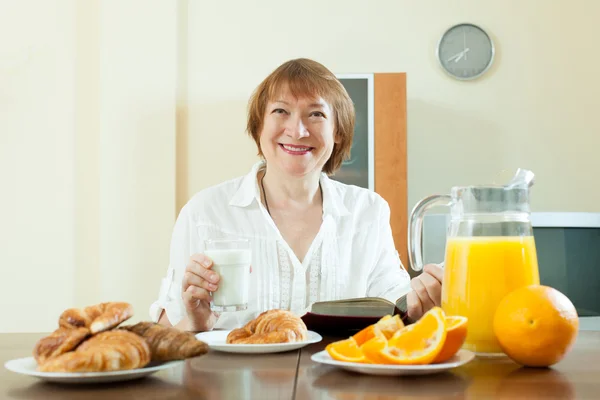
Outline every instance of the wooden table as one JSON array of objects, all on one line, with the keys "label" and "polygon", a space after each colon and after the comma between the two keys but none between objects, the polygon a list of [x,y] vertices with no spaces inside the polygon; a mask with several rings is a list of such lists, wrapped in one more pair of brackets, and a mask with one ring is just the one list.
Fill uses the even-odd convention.
[{"label": "wooden table", "polygon": [[[173,369],[160,371],[150,377],[134,381],[100,385],[63,385],[43,382],[34,378],[17,374],[2,368],[0,372],[0,399],[40,399],[44,400],[65,399],[103,399],[116,400],[122,398],[145,399],[211,399],[238,400],[252,399],[345,400],[437,399],[600,399],[600,331],[581,331],[574,348],[564,360],[549,369],[536,369],[522,368],[508,359],[493,360],[477,359],[464,366],[445,373],[418,377],[385,377],[360,375],[311,362],[310,355],[324,348],[325,344],[338,338],[327,338],[322,342],[297,351],[267,355],[234,355],[215,352],[190,360]],[[43,334],[0,334],[0,361],[3,365],[7,360],[28,356],[35,342]]]}]

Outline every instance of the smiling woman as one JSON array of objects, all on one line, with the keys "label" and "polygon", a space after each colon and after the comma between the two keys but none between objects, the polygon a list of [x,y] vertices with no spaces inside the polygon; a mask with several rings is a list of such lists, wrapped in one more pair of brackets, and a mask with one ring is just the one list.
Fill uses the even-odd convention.
[{"label": "smiling woman", "polygon": [[[151,307],[152,318],[163,324],[196,331],[206,331],[215,328],[233,329],[242,326],[264,311],[276,309],[288,310],[301,317],[314,302],[368,296],[386,298],[393,302],[411,290],[409,275],[402,266],[393,241],[388,203],[378,194],[366,189],[342,183],[329,178],[349,156],[354,132],[355,112],[351,98],[335,75],[319,63],[305,58],[286,62],[271,73],[257,88],[249,101],[247,131],[255,141],[261,161],[255,164],[248,174],[200,191],[183,207],[175,225],[171,246],[170,265],[157,300]],[[252,261],[247,309],[243,311],[217,313],[211,310],[211,293],[227,286],[227,281],[212,270],[213,261],[204,254],[203,242],[207,239],[246,239],[251,243]]]},{"label": "smiling woman", "polygon": [[297,98],[290,91],[288,87],[283,87],[276,100],[268,102],[258,145],[263,157],[271,160],[271,164],[293,176],[304,176],[308,174],[320,173],[324,165],[331,155],[334,145],[334,128],[333,113],[328,103],[322,99]]},{"label": "smiling woman", "polygon": [[284,64],[277,69],[259,85],[250,101],[247,130],[258,145],[258,155],[268,158],[264,153],[270,151],[269,140],[282,147],[288,144],[290,152],[294,150],[291,146],[314,146],[318,151],[312,165],[307,165],[301,172],[314,172],[315,167],[330,175],[340,167],[343,160],[349,158],[354,130],[355,112],[351,98],[337,78],[322,65],[311,60],[299,59]]}]

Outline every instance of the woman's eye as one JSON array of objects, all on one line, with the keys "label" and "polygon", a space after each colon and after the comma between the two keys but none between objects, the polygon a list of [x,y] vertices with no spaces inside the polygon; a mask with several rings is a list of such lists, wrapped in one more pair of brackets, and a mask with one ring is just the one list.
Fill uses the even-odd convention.
[{"label": "woman's eye", "polygon": [[324,117],[326,116],[321,112],[319,111],[315,111],[310,114],[311,116]]},{"label": "woman's eye", "polygon": [[276,108],[278,109],[274,109],[273,112],[274,113],[279,113],[277,114],[285,113],[285,110],[280,108]]}]

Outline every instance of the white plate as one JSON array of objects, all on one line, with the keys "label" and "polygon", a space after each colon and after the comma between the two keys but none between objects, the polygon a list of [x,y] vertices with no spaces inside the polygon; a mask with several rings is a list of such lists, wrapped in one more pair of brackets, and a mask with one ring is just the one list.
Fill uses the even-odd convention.
[{"label": "white plate", "polygon": [[131,380],[141,378],[162,370],[174,367],[184,362],[184,360],[179,360],[157,364],[150,364],[144,368],[129,370],[102,372],[69,373],[57,372],[43,372],[37,371],[37,363],[33,357],[16,359],[5,362],[5,367],[9,370],[14,372],[39,378],[45,381],[67,383],[101,383]]},{"label": "white plate", "polygon": [[224,352],[233,353],[256,354],[275,353],[289,351],[301,348],[310,344],[320,342],[323,338],[317,333],[312,331],[308,331],[308,336],[307,341],[287,343],[261,344],[226,344],[226,338],[230,331],[229,329],[225,331],[217,331],[203,332],[196,335],[196,338],[208,344],[211,349]]},{"label": "white plate", "polygon": [[469,350],[461,349],[450,359],[444,363],[421,365],[394,365],[372,364],[365,364],[349,362],[344,362],[335,360],[330,357],[326,350],[313,354],[310,359],[316,362],[334,366],[351,371],[371,375],[423,375],[437,373],[461,366],[473,360],[475,354]]}]

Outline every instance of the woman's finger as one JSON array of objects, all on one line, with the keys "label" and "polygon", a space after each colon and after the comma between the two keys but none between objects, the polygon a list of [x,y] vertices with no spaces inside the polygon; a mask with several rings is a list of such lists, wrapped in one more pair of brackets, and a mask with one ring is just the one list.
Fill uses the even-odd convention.
[{"label": "woman's finger", "polygon": [[195,253],[189,258],[193,261],[206,268],[211,268],[213,264],[212,260],[207,256],[201,253]]},{"label": "woman's finger", "polygon": [[201,300],[194,297],[193,296],[191,292],[186,291],[182,293],[182,299],[186,308],[190,309],[194,309],[198,307],[201,301]]},{"label": "woman's finger", "polygon": [[428,264],[424,266],[423,271],[431,275],[437,280],[441,283],[443,282],[444,273],[444,269],[438,265],[434,264]]},{"label": "woman's finger", "polygon": [[207,281],[199,276],[191,272],[187,271],[184,275],[184,292],[190,286],[197,286],[205,289],[212,292],[216,291],[218,289],[218,285],[212,283]]},{"label": "woman's finger", "polygon": [[407,294],[407,308],[408,316],[412,321],[416,321],[421,317],[422,313],[422,306],[418,296],[414,290]]},{"label": "woman's finger", "polygon": [[430,309],[434,306],[434,304],[427,291],[419,276],[415,278],[411,281],[411,286],[418,296],[421,303],[423,313],[427,312]]},{"label": "woman's finger", "polygon": [[441,285],[439,281],[433,276],[427,273],[420,274],[421,283],[423,284],[427,292],[429,297],[435,306],[439,306],[441,303]]},{"label": "woman's finger", "polygon": [[209,292],[205,289],[195,286],[189,286],[187,290],[181,294],[185,302],[192,305],[197,305],[197,301],[203,301],[210,302],[210,296]]},{"label": "woman's finger", "polygon": [[191,257],[190,262],[185,270],[193,273],[210,282],[216,284],[219,280],[219,274],[211,270],[212,264],[208,267],[203,264],[198,263],[194,257],[199,255],[195,255]]}]

